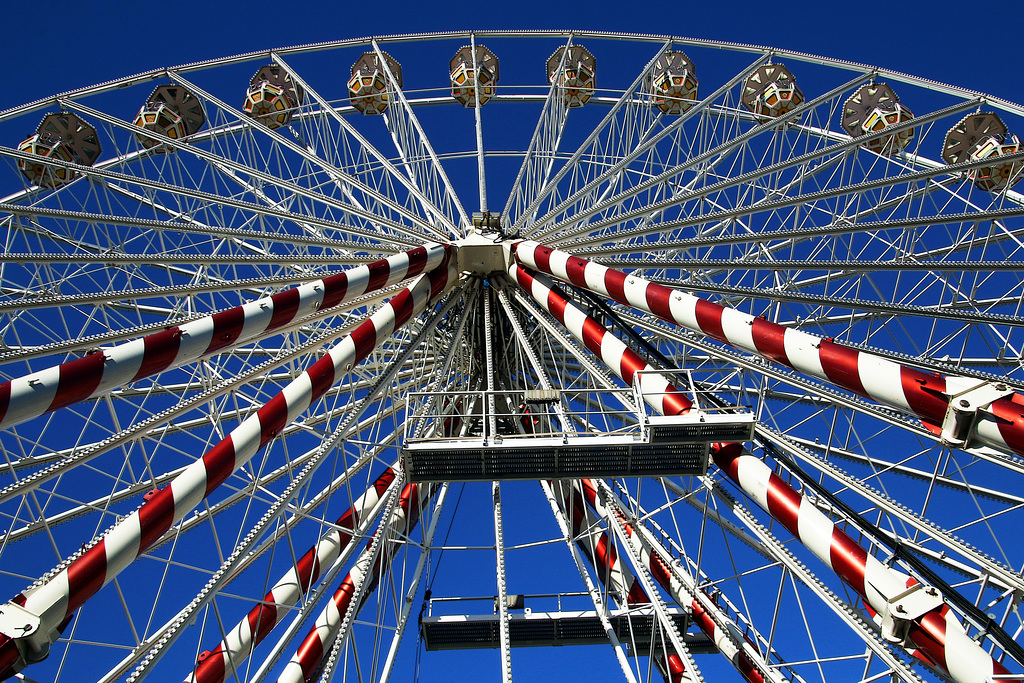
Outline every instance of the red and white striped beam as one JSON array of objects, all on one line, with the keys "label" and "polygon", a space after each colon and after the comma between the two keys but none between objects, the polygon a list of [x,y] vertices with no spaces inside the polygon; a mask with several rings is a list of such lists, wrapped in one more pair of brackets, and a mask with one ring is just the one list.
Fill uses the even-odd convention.
[{"label": "red and white striped beam", "polygon": [[[981,380],[926,372],[795,329],[712,303],[688,293],[658,284],[531,241],[522,241],[512,248],[518,263],[659,317],[667,321],[785,365],[805,374],[824,380],[878,402],[917,416],[927,428],[936,433],[941,432],[953,396],[982,384]],[[1001,451],[1024,455],[1024,394],[1014,393],[996,399],[987,407],[990,414],[980,412],[972,435],[981,443]]]},{"label": "red and white striped beam", "polygon": [[[602,530],[598,522],[598,518],[585,502],[583,493],[586,489],[581,480],[561,480],[556,482],[550,482],[557,501],[562,509],[562,513],[571,523],[573,537],[581,550],[594,567],[601,581],[609,590],[611,597],[622,596],[626,606],[639,606],[651,604],[650,598],[631,570],[620,558],[608,532]],[[693,679],[687,673],[682,658],[675,654],[669,654],[666,659],[663,652],[654,658],[668,683],[679,683]]]},{"label": "red and white striped beam", "polygon": [[535,301],[564,326],[576,339],[597,356],[621,379],[630,387],[639,379],[641,393],[649,404],[662,415],[676,415],[688,412],[692,405],[691,400],[673,386],[650,365],[580,307],[562,294],[545,276],[530,272],[513,263],[508,272],[510,276],[533,297]]},{"label": "red and white striped beam", "polygon": [[[665,416],[687,413],[693,405],[688,398],[668,382],[640,357],[604,327],[551,285],[550,281],[513,264],[508,271],[514,280],[531,294],[534,299],[625,382],[632,385],[637,372],[643,371],[641,391],[653,408]],[[579,535],[581,521],[588,520],[588,528],[594,528],[594,518],[589,515],[579,491],[575,491],[573,498],[564,500],[565,512],[572,520],[578,544],[597,569],[604,583],[628,596],[628,604],[648,604],[649,597],[629,570],[622,565],[606,533]],[[694,599],[683,591],[661,559],[641,548],[641,554],[655,578],[682,607]],[[756,668],[749,655],[734,647],[735,655],[728,655],[740,671],[753,683],[763,683],[765,679]],[[682,680],[685,674],[681,658],[674,654],[669,656],[667,664],[672,682]],[[597,510],[594,483],[584,479],[580,485],[589,504]]]},{"label": "red and white striped beam", "polygon": [[[532,273],[514,264],[509,268],[509,275],[580,342],[596,355],[621,379],[631,386],[639,378],[641,392],[647,402],[656,410],[665,415],[676,415],[688,412],[693,404],[650,365],[581,308],[558,291],[546,277]],[[607,533],[599,531],[578,490],[570,494],[564,493],[563,513],[572,520],[573,532],[579,546],[591,561],[604,584],[626,596],[628,605],[650,604],[650,599],[635,577],[621,561]],[[682,660],[677,654],[671,654],[658,663],[670,683],[689,680]],[[588,520],[587,528],[595,531],[580,535],[582,520]]]},{"label": "red and white striped beam", "polygon": [[[873,611],[882,614],[889,609],[887,601],[901,594],[918,582],[910,576],[886,566],[866,551],[822,512],[805,496],[793,489],[766,464],[743,450],[739,443],[712,447],[714,461],[742,490],[788,530],[864,599]],[[968,635],[954,613],[944,604],[912,620],[907,639],[928,660],[958,683],[1008,683],[1011,679],[998,676],[1009,672]]]},{"label": "red and white striped beam", "polygon": [[[765,674],[773,675],[773,679],[784,680],[776,669],[769,669],[766,665],[763,669],[756,666],[749,652],[757,650],[730,621],[722,621],[727,628],[722,628],[712,614],[701,605],[696,596],[691,603],[691,618],[712,641],[723,655],[729,659],[745,680],[751,683],[766,683]],[[739,648],[736,643],[742,643]]]},{"label": "red and white striped beam", "polygon": [[[115,526],[98,542],[42,586],[18,596],[11,601],[40,618],[42,633],[54,636],[57,626],[122,571],[239,468],[243,466],[284,428],[316,401],[355,364],[363,360],[397,329],[422,312],[451,288],[458,278],[449,249],[444,248],[440,266],[417,279],[374,313],[256,412],[244,420],[221,441],[130,515]],[[25,663],[13,638],[0,634],[0,679],[10,676]],[[46,657],[44,652],[30,652],[30,658]]]},{"label": "red and white striped beam", "polygon": [[620,559],[609,535],[600,528],[598,517],[586,506],[580,485],[575,479],[550,482],[556,495],[556,499],[562,508],[563,515],[570,521],[573,536],[581,550],[595,568],[602,583],[612,596],[621,595],[626,606],[649,604],[650,598],[631,571]]},{"label": "red and white striped beam", "polygon": [[201,654],[193,673],[186,679],[187,683],[222,683],[238,669],[256,646],[266,638],[319,579],[323,570],[331,566],[351,541],[356,524],[373,510],[395,479],[395,472],[388,467],[336,522],[334,527],[320,538],[273,587],[266,595],[234,628],[230,629],[217,647]]},{"label": "red and white striped beam", "polygon": [[[796,497],[797,507],[793,508],[792,499],[783,498],[780,509],[807,510],[803,524],[812,530],[801,536],[795,516],[791,524],[780,521],[843,579],[879,611],[888,599],[905,592],[912,578],[883,566],[837,527],[808,501],[802,508],[799,503],[803,497],[772,473],[768,467],[752,456],[744,456],[759,466]],[[562,273],[565,280],[618,300],[611,292],[618,292],[626,305],[634,305],[673,322],[674,317],[663,315],[646,303],[651,299],[664,302],[663,311],[671,311],[670,296],[678,302],[677,293],[694,301],[688,316],[695,322],[694,308],[708,306],[719,310],[719,334],[715,338],[730,342],[724,331],[722,320],[734,316],[743,316],[756,323],[771,324],[670,289],[579,259],[563,252],[557,252],[535,243],[533,255],[542,254],[546,259],[532,262],[520,255],[521,242],[515,253],[521,260],[558,276]],[[942,608],[923,616],[910,631],[910,638],[921,652],[959,683],[981,683],[994,674],[1009,673],[969,637],[946,604]],[[631,368],[624,353],[613,347],[611,353],[603,353],[608,338],[617,340],[598,323],[536,276],[513,263],[508,272],[543,306],[625,381],[632,381],[632,375],[627,378],[623,368]],[[840,551],[833,564],[829,545],[814,544],[806,539],[813,538],[813,529],[826,528],[845,541],[839,544]],[[837,347],[879,363],[887,363],[898,369],[908,370],[924,377],[933,377],[898,364],[831,343]],[[715,450],[717,464],[728,472],[719,454],[726,452],[742,454],[742,445],[731,444]],[[774,517],[776,513],[766,503],[766,494],[756,495],[757,485],[750,490],[740,485]],[[617,289],[588,284],[591,277],[597,279],[597,275],[618,283]],[[794,333],[825,343],[817,337],[775,325],[786,338]],[[576,279],[569,276],[570,259],[575,259]],[[555,261],[564,256],[564,267],[552,266],[552,253]],[[678,414],[686,411],[665,412],[662,406],[653,406],[665,414]],[[643,363],[632,351],[622,345],[625,351]],[[754,343],[750,342],[748,350],[758,351]],[[625,295],[627,283],[631,288],[629,297]],[[956,655],[952,661],[947,657],[947,652]],[[693,322],[695,330],[705,332]],[[751,471],[757,468],[753,465],[747,465]],[[789,508],[782,504],[789,499]],[[659,573],[652,568],[652,573],[657,577]],[[788,347],[791,340],[787,338],[785,342]],[[866,581],[866,574],[874,581]],[[859,559],[861,570],[856,569]],[[865,595],[867,589],[873,596]],[[680,319],[687,318],[680,312]],[[820,377],[829,378],[823,372]],[[669,387],[666,391],[678,391]]]},{"label": "red and white striped beam", "polygon": [[293,288],[113,347],[105,348],[77,359],[0,384],[0,429],[11,427],[38,416],[107,392],[115,388],[244,343],[273,332],[307,315],[333,307],[436,268],[452,248],[438,244],[429,244]]},{"label": "red and white striped beam", "polygon": [[[353,620],[363,605],[352,602],[359,594],[364,596],[376,587],[382,571],[388,566],[397,546],[386,542],[387,536],[380,539],[384,544],[375,560],[371,551],[373,539],[369,541],[352,568],[317,619],[314,625],[280,675],[277,683],[304,683],[310,681],[331,649],[347,614],[351,611]],[[431,487],[426,485],[406,484],[389,520],[378,528],[375,536],[382,533],[394,536],[407,536],[417,525],[420,515],[420,496],[427,500],[432,494]]]},{"label": "red and white striped beam", "polygon": [[[690,589],[678,580],[659,554],[651,552],[649,547],[640,540],[633,526],[616,510],[604,504],[598,493],[598,486],[592,479],[578,480],[578,486],[591,509],[601,518],[620,521],[625,530],[628,542],[652,576],[677,604],[684,608],[690,606],[693,610],[692,617],[749,683],[765,683],[769,681],[785,681],[775,669],[770,669],[754,648],[727,619],[722,619],[728,630],[719,626]],[[707,601],[710,609],[713,605],[708,597]]]}]

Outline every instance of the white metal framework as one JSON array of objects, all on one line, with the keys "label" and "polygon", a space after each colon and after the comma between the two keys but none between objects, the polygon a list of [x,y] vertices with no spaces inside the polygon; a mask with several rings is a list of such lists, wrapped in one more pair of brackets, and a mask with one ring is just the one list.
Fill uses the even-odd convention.
[{"label": "white metal framework", "polygon": [[1024,234],[1023,106],[899,73],[791,52],[665,36],[573,32],[488,32],[379,37],[281,49],[139,74],[0,112],[0,624],[0,675],[40,681],[258,681],[606,678],[611,671],[629,681],[1012,681],[1023,674],[1024,370],[1021,366]]}]

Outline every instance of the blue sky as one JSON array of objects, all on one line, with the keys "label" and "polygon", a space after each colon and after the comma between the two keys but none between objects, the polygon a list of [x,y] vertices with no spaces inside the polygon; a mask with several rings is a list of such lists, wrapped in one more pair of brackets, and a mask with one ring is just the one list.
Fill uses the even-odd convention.
[{"label": "blue sky", "polygon": [[5,32],[0,54],[20,89],[7,91],[0,99],[0,109],[64,90],[144,70],[261,49],[369,35],[447,30],[506,28],[596,29],[677,35],[775,46],[876,65],[986,92],[1017,101],[1024,101],[1024,83],[1019,76],[1020,62],[1008,37],[1019,22],[1024,3],[1018,0],[987,2],[973,10],[964,2],[909,0],[898,2],[816,2],[812,0],[777,2],[669,2],[648,6],[604,0],[589,2],[416,2],[405,0],[354,3],[317,0],[293,3],[263,1],[153,3],[106,0],[91,3],[54,0],[43,5],[29,2],[6,3]]}]

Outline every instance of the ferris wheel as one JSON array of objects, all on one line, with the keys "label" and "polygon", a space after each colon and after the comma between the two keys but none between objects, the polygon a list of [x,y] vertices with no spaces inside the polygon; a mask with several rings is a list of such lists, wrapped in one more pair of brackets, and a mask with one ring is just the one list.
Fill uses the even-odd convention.
[{"label": "ferris wheel", "polygon": [[145,72],[0,112],[0,450],[0,587],[0,678],[57,681],[225,681],[606,679],[637,681],[1013,681],[1023,673],[1024,373],[1021,366],[1024,226],[1023,106],[905,74],[782,50],[664,36],[577,32],[483,32],[392,36],[294,47]]}]

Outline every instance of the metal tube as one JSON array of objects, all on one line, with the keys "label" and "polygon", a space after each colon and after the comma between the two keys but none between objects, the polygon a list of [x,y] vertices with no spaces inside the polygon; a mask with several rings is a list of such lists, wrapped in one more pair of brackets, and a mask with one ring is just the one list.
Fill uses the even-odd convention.
[{"label": "metal tube", "polygon": [[[365,358],[397,328],[425,310],[428,304],[439,299],[457,279],[448,247],[439,252],[441,266],[418,279],[377,311],[256,412],[246,419],[226,437],[137,510],[115,526],[102,538],[59,572],[46,584],[18,596],[11,602],[40,619],[39,630],[46,629],[33,640],[50,642],[74,611],[122,571],[239,468],[243,466],[276,436],[283,427],[303,412],[328,390],[335,380]],[[14,639],[0,634],[0,678],[8,677],[21,668],[23,658]],[[31,658],[45,658],[48,647],[32,646]]]},{"label": "metal tube", "polygon": [[257,645],[287,616],[289,607],[298,603],[320,578],[321,571],[330,566],[352,539],[352,534],[345,530],[354,531],[358,522],[371,513],[383,498],[385,492],[395,479],[395,472],[388,467],[335,523],[335,527],[322,536],[268,592],[262,601],[253,607],[241,621],[225,633],[224,639],[212,650],[202,653],[193,673],[186,678],[187,683],[223,683],[240,665]]},{"label": "metal tube", "polygon": [[434,244],[415,249],[207,316],[37,372],[0,384],[0,429],[10,427],[41,415],[106,392],[114,388],[197,360],[203,357],[247,342],[264,334],[273,333],[301,316],[338,305],[354,298],[401,281],[437,267],[449,251],[445,246]]},{"label": "metal tube", "polygon": [[546,277],[529,272],[514,263],[508,271],[510,276],[533,297],[535,301],[567,328],[576,338],[595,354],[618,376],[629,385],[639,381],[642,395],[650,405],[664,415],[678,415],[690,410],[692,403],[651,366],[599,323],[554,288]]},{"label": "metal tube", "polygon": [[414,484],[406,484],[386,523],[379,528],[340,585],[291,659],[278,679],[279,683],[302,683],[312,679],[337,638],[346,636],[341,631],[346,622],[350,625],[362,606],[366,593],[376,587],[380,576],[390,562],[394,546],[387,543],[386,536],[390,533],[408,535],[419,521],[420,497],[429,498],[432,494],[431,487]]},{"label": "metal tube", "polygon": [[514,253],[520,263],[709,337],[783,364],[805,374],[821,379],[875,401],[917,416],[928,429],[948,440],[948,419],[954,399],[965,408],[987,407],[987,412],[978,412],[974,424],[961,447],[969,448],[972,438],[997,450],[1024,455],[1024,415],[1020,409],[1024,402],[1024,395],[1009,392],[986,403],[972,406],[965,396],[957,401],[956,396],[981,387],[982,381],[953,375],[935,375],[870,353],[710,302],[683,291],[656,284],[635,275],[630,275],[531,241],[523,241],[515,246]]},{"label": "metal tube", "polygon": [[[726,444],[712,448],[714,461],[742,490],[788,530],[865,600],[871,610],[878,614],[887,614],[892,606],[888,603],[918,584],[913,577],[886,566],[866,551],[822,512],[805,496],[796,491],[759,459],[745,452],[740,444]],[[1010,672],[993,658],[976,642],[967,635],[953,611],[944,603],[910,620],[906,641],[936,668],[947,673],[957,683],[999,683],[1010,679],[992,677]]]}]

